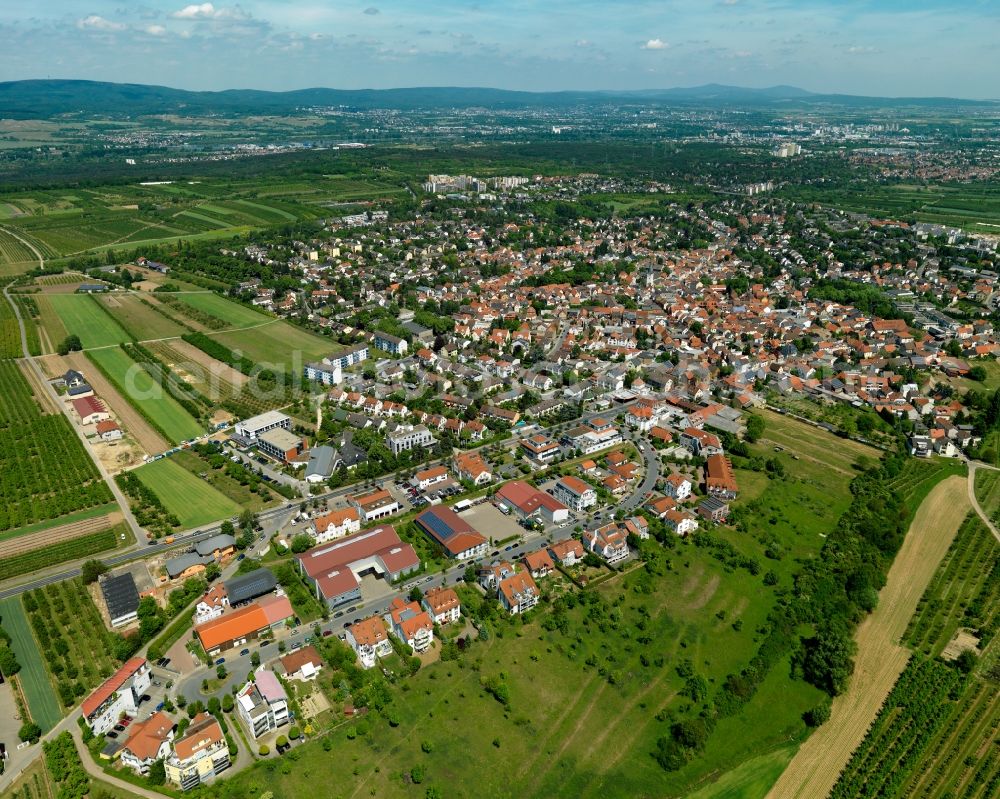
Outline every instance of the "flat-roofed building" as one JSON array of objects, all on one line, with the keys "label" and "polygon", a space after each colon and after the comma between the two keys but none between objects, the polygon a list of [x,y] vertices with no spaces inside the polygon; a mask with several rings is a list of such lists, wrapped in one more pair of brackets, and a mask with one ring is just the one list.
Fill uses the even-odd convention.
[{"label": "flat-roofed building", "polygon": [[267,431],[279,428],[290,430],[292,425],[290,417],[277,411],[269,411],[235,424],[235,434],[251,442],[256,441],[257,437]]},{"label": "flat-roofed building", "polygon": [[365,522],[374,521],[391,515],[400,511],[401,507],[395,498],[386,489],[376,489],[367,493],[350,496],[348,500],[359,512]]},{"label": "flat-roofed building", "polygon": [[128,571],[118,575],[104,578],[100,580],[100,587],[108,611],[111,627],[123,626],[137,620],[137,615],[140,599],[133,575]]},{"label": "flat-roofed building", "polygon": [[283,463],[289,463],[297,459],[305,451],[305,443],[303,438],[284,428],[276,428],[263,432],[257,436],[256,443],[259,450],[270,457]]}]

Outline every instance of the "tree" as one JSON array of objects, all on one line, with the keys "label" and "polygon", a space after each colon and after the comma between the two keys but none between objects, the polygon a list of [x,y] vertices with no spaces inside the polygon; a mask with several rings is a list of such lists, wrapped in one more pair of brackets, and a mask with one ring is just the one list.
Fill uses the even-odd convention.
[{"label": "tree", "polygon": [[299,726],[292,726],[289,731],[288,736],[291,740],[296,740],[301,737],[301,732]]},{"label": "tree", "polygon": [[234,525],[228,520],[224,520],[220,525],[220,534],[227,535],[234,535],[235,531]]},{"label": "tree", "polygon": [[225,678],[227,674],[226,668],[224,664],[219,664],[216,670],[217,678],[221,680]]},{"label": "tree", "polygon": [[314,544],[312,537],[304,533],[300,533],[293,538],[291,544],[291,549],[293,553],[299,554],[305,552],[311,548]]},{"label": "tree", "polygon": [[808,682],[834,696],[843,692],[854,667],[853,658],[856,647],[848,629],[842,624],[834,622],[827,622],[817,630],[816,636],[804,642],[803,675]]},{"label": "tree", "polygon": [[98,578],[108,570],[108,567],[101,561],[97,559],[92,559],[85,562],[81,568],[81,576],[85,584],[90,584],[98,580]]},{"label": "tree", "polygon": [[150,766],[148,777],[147,777],[149,784],[157,786],[165,784],[166,780],[165,767],[163,759],[159,759]]},{"label": "tree", "polygon": [[269,755],[270,750],[267,744],[261,744],[258,750],[258,754],[263,757]]},{"label": "tree", "polygon": [[207,709],[210,714],[217,716],[221,709],[221,702],[218,697],[213,696],[208,699]]},{"label": "tree", "polygon": [[25,722],[20,728],[18,733],[19,738],[22,742],[26,741],[32,743],[36,743],[40,738],[42,731],[38,724],[31,722]]},{"label": "tree", "polygon": [[232,695],[227,693],[223,695],[221,702],[221,708],[224,713],[231,713],[234,708],[234,701]]},{"label": "tree", "polygon": [[748,418],[746,424],[745,439],[752,443],[758,441],[763,435],[765,428],[765,422],[763,418],[756,414],[751,414]]},{"label": "tree", "polygon": [[74,334],[69,334],[58,346],[57,351],[59,355],[66,355],[70,352],[80,351],[83,349],[80,338]]},{"label": "tree", "polygon": [[955,665],[962,673],[967,674],[971,673],[977,665],[978,659],[974,651],[966,649],[961,652],[955,660]]},{"label": "tree", "polygon": [[829,719],[830,715],[830,706],[829,702],[823,702],[808,710],[803,715],[803,721],[810,727],[819,727]]},{"label": "tree", "polygon": [[212,581],[218,578],[221,574],[221,569],[218,563],[214,562],[207,563],[204,575],[205,579],[209,581]]},{"label": "tree", "polygon": [[984,367],[980,365],[976,365],[969,370],[968,377],[973,380],[980,382],[984,382],[987,378],[987,372]]},{"label": "tree", "polygon": [[8,678],[16,674],[20,671],[20,665],[13,651],[4,643],[0,643],[0,673]]},{"label": "tree", "polygon": [[255,669],[260,666],[261,659],[259,652],[255,650],[251,653],[250,658],[251,665]]},{"label": "tree", "polygon": [[242,529],[247,530],[252,530],[256,528],[257,524],[257,515],[249,509],[244,509],[239,516],[239,524]]}]

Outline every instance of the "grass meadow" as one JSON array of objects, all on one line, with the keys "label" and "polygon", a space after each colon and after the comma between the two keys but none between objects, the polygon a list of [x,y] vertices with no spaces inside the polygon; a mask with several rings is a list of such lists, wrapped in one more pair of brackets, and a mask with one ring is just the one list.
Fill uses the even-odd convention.
[{"label": "grass meadow", "polygon": [[204,427],[195,419],[162,387],[156,384],[151,376],[144,370],[126,353],[117,346],[87,352],[88,357],[107,374],[121,394],[149,420],[162,430],[166,437],[175,443],[196,437],[204,432]]},{"label": "grass meadow", "polygon": [[62,715],[57,697],[48,677],[42,656],[34,637],[20,598],[16,596],[0,600],[0,618],[6,631],[11,635],[13,650],[21,666],[19,679],[33,718],[45,732],[60,722]]},{"label": "grass meadow", "polygon": [[85,350],[111,346],[130,341],[131,337],[99,303],[97,299],[90,295],[64,294],[54,294],[44,298],[58,316],[67,333],[78,335]]},{"label": "grass meadow", "polygon": [[237,515],[242,509],[237,503],[169,457],[143,466],[135,470],[135,475],[158,496],[169,511],[177,516],[182,528],[189,528]]}]

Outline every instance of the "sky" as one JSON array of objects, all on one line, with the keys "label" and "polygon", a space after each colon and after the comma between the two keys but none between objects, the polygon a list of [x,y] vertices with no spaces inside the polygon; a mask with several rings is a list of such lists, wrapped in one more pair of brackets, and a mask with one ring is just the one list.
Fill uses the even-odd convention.
[{"label": "sky", "polygon": [[201,90],[240,88],[280,90],[321,86],[336,88],[381,88],[415,86],[479,86],[538,91],[570,89],[631,90],[718,83],[754,87],[788,84],[815,91],[890,96],[1000,97],[1000,0],[544,0],[473,0],[215,0],[190,4],[175,0],[1,0],[0,13],[0,80],[52,77],[154,84]]}]

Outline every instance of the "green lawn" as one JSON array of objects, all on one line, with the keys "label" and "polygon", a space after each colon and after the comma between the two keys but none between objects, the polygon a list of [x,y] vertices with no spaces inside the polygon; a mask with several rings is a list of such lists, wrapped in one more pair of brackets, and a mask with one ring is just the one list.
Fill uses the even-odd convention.
[{"label": "green lawn", "polygon": [[763,799],[792,758],[796,750],[795,746],[787,746],[744,762],[736,768],[726,773],[716,782],[710,784],[690,795],[687,799]]},{"label": "green lawn", "polygon": [[68,333],[78,335],[85,349],[109,346],[130,341],[130,336],[98,303],[93,296],[86,295],[64,294],[54,294],[47,297]]},{"label": "green lawn", "polygon": [[[46,732],[58,723],[62,716],[57,698],[47,675],[40,652],[31,631],[19,597],[10,597],[0,601],[0,618],[4,628],[11,636],[13,650],[21,666],[19,678],[34,720]],[[8,742],[8,746],[12,746],[12,742]]]},{"label": "green lawn", "polygon": [[182,528],[190,528],[239,514],[241,507],[194,474],[168,457],[135,469],[136,476],[148,487],[156,493],[167,509],[178,517]]},{"label": "green lawn", "polygon": [[168,438],[175,443],[195,437],[204,432],[204,427],[195,419],[162,387],[156,384],[151,376],[117,346],[88,352],[88,357],[105,370],[124,397],[162,429]]},{"label": "green lawn", "polygon": [[28,525],[10,530],[0,532],[0,541],[6,540],[49,529],[54,527],[90,519],[104,515],[118,509],[117,503],[110,503],[68,514],[54,519]]}]

